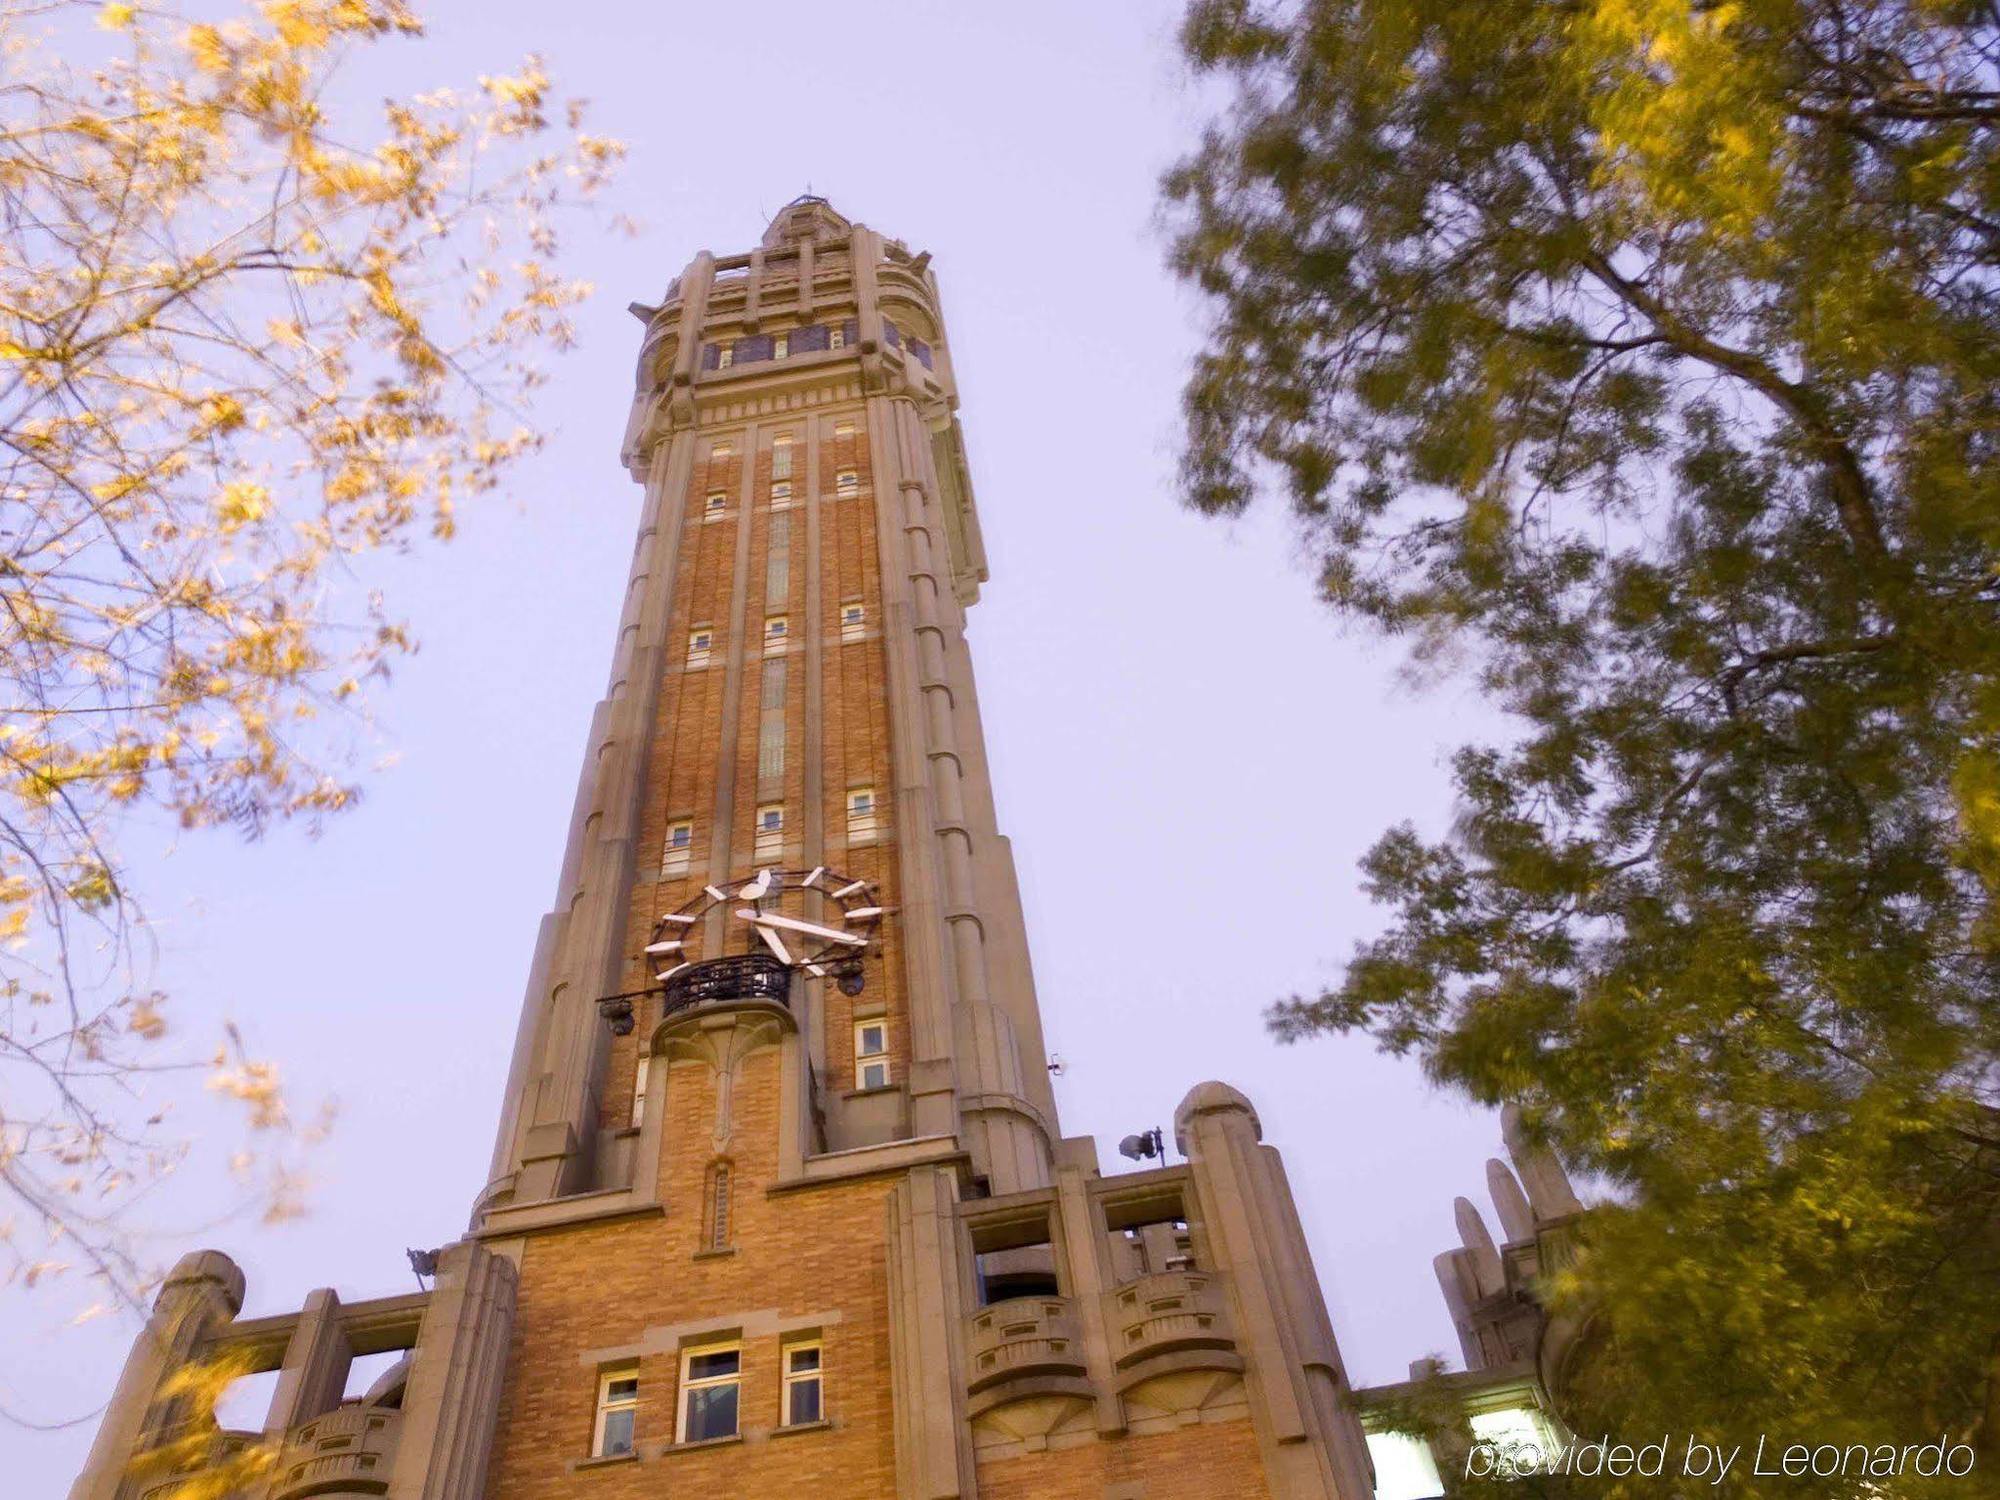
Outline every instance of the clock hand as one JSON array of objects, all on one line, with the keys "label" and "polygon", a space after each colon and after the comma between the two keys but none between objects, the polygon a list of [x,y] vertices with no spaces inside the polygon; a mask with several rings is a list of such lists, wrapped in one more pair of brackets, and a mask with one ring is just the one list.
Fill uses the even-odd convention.
[{"label": "clock hand", "polygon": [[794,965],[795,961],[773,929],[760,923],[757,927],[758,934],[769,947],[781,963],[789,967]]},{"label": "clock hand", "polygon": [[785,917],[774,913],[760,912],[749,909],[738,909],[734,914],[739,918],[760,926],[768,925],[853,946],[864,946],[868,941],[866,936],[850,934],[826,927]]}]

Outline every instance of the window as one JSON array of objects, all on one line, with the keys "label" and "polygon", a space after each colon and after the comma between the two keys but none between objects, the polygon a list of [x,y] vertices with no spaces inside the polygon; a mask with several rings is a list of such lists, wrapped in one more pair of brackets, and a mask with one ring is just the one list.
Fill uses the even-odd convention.
[{"label": "window", "polygon": [[668,827],[664,844],[661,871],[662,876],[685,875],[690,867],[692,840],[692,820],[683,819],[671,822]]},{"label": "window", "polygon": [[866,631],[866,621],[865,606],[860,603],[850,603],[841,605],[840,616],[840,637],[842,641],[849,642],[863,639]]},{"label": "window", "polygon": [[718,355],[717,367],[723,369],[730,368],[734,362],[734,346],[732,342],[724,342],[720,347]]},{"label": "window", "polygon": [[754,857],[761,859],[777,858],[782,852],[784,833],[784,809],[782,804],[766,804],[757,808],[754,847]]},{"label": "window", "polygon": [[859,481],[857,472],[852,470],[841,470],[836,473],[835,492],[837,498],[852,497],[859,494]]},{"label": "window", "polygon": [[692,1443],[736,1436],[738,1428],[738,1401],[741,1372],[741,1348],[735,1345],[688,1349],[683,1355],[680,1406],[677,1442]]},{"label": "window", "polygon": [[703,518],[705,523],[719,521],[727,515],[727,494],[722,491],[712,491],[706,495]]},{"label": "window", "polygon": [[713,630],[704,628],[691,632],[688,640],[687,667],[692,668],[705,667],[708,663],[713,645]]},{"label": "window", "polygon": [[720,460],[727,459],[733,456],[733,443],[726,440],[714,443],[711,449],[711,458]]},{"label": "window", "polygon": [[767,663],[763,669],[760,693],[759,747],[758,774],[760,781],[775,780],[783,776],[786,733],[785,713],[786,661],[781,657]]},{"label": "window", "polygon": [[631,1128],[637,1129],[643,1125],[649,1081],[651,1056],[649,1052],[641,1051],[636,1061],[633,1096],[630,1123]]},{"label": "window", "polygon": [[774,336],[772,358],[777,359],[788,358],[790,346],[789,335],[782,333]]},{"label": "window", "polygon": [[829,329],[829,347],[833,349],[845,348],[846,343],[846,334],[843,326],[836,324]]},{"label": "window", "polygon": [[834,422],[833,435],[837,438],[852,438],[856,431],[856,424],[851,420],[841,420]]},{"label": "window", "polygon": [[850,789],[847,795],[847,836],[850,843],[873,841],[877,831],[877,807],[872,787]]},{"label": "window", "polygon": [[766,607],[772,609],[784,609],[789,595],[790,517],[782,514],[771,518],[766,560]]},{"label": "window", "polygon": [[793,437],[788,433],[780,433],[773,439],[772,460],[772,479],[788,479],[792,477],[793,469]]},{"label": "window", "polygon": [[823,1413],[822,1392],[822,1347],[817,1343],[787,1345],[783,1351],[783,1401],[780,1422],[787,1427],[821,1422]]},{"label": "window", "polygon": [[730,1162],[718,1159],[710,1165],[703,1204],[704,1214],[703,1248],[712,1251],[726,1250],[730,1247],[732,1170]]},{"label": "window", "polygon": [[609,1457],[632,1453],[638,1394],[638,1379],[636,1371],[628,1367],[603,1373],[600,1378],[592,1447],[592,1456]]},{"label": "window", "polygon": [[767,617],[764,627],[764,649],[766,655],[783,654],[789,638],[788,617],[781,615]]},{"label": "window", "polygon": [[856,1086],[861,1090],[886,1088],[891,1081],[887,1044],[886,1020],[878,1019],[855,1023]]},{"label": "window", "polygon": [[770,487],[770,502],[774,509],[788,508],[792,502],[792,484],[788,481],[774,481]]}]

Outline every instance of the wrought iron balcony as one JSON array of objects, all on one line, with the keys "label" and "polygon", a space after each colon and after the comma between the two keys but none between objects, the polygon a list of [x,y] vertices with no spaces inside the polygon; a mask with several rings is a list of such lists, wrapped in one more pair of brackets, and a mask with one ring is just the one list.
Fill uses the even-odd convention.
[{"label": "wrought iron balcony", "polygon": [[662,1018],[693,1007],[750,1000],[771,1002],[789,1008],[792,969],[769,954],[752,953],[689,963],[672,974],[661,986],[604,998],[597,1003],[615,1035],[629,1035],[635,1024],[633,1001],[658,993],[662,995]]}]

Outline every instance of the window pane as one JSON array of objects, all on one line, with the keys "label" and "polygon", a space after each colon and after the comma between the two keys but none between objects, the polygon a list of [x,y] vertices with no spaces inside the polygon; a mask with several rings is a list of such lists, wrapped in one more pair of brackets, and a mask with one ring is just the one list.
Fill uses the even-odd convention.
[{"label": "window pane", "polygon": [[611,1456],[632,1452],[635,1415],[635,1408],[628,1406],[619,1409],[607,1411],[604,1417],[602,1442],[600,1450],[600,1456]]},{"label": "window pane", "polygon": [[792,1382],[788,1388],[789,1404],[786,1421],[792,1425],[816,1422],[820,1420],[820,1382],[816,1377]]},{"label": "window pane", "polygon": [[885,1029],[878,1026],[862,1027],[860,1051],[865,1055],[876,1055],[885,1051]]},{"label": "window pane", "polygon": [[882,1062],[868,1063],[862,1071],[860,1086],[864,1089],[884,1088],[888,1082],[887,1064]]},{"label": "window pane", "polygon": [[736,1433],[738,1389],[734,1381],[723,1385],[691,1389],[687,1397],[686,1441],[693,1442],[732,1436]]},{"label": "window pane", "polygon": [[635,1398],[638,1387],[638,1381],[636,1377],[616,1379],[608,1382],[606,1392],[608,1401],[613,1402]]},{"label": "window pane", "polygon": [[817,1370],[820,1366],[820,1349],[816,1347],[808,1347],[789,1351],[788,1364],[790,1373],[799,1373]]},{"label": "window pane", "polygon": [[740,1367],[740,1351],[730,1350],[690,1356],[687,1376],[691,1380],[707,1379],[737,1374]]}]

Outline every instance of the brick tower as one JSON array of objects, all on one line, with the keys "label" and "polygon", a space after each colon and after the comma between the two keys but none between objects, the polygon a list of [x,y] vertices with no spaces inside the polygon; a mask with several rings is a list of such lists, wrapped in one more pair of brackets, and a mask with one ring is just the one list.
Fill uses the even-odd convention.
[{"label": "brick tower", "polygon": [[[260,1500],[387,1494],[397,1500],[573,1500],[681,1494],[949,1497],[1371,1496],[1369,1457],[1282,1168],[1244,1096],[1217,1082],[1193,1088],[1174,1118],[1184,1165],[1101,1176],[1091,1140],[1059,1136],[1009,846],[998,831],[964,621],[986,573],[937,281],[922,255],[806,196],[784,208],[748,254],[696,255],[645,321],[623,458],[646,493],[607,692],[594,717],[556,894],[535,949],[488,1182],[462,1240],[437,1252],[433,1290],[354,1304],[323,1291],[283,1318],[240,1319],[241,1273],[214,1251],[181,1262],[128,1364],[74,1500],[137,1500],[172,1478],[148,1452],[218,1463],[260,1444],[271,1456],[244,1491]],[[177,1365],[223,1355],[279,1375],[263,1434],[227,1433],[173,1392]],[[356,1355],[410,1351],[366,1392],[348,1389]]]}]

